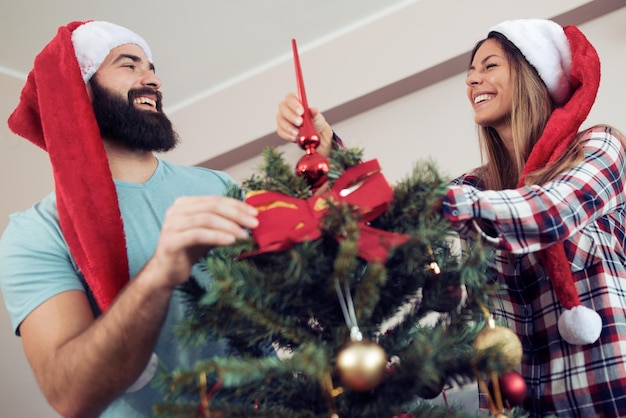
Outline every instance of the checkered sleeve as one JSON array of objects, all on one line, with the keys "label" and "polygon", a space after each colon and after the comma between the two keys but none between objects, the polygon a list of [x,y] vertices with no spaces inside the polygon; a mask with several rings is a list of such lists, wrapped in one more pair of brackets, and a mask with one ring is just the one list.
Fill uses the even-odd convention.
[{"label": "checkered sleeve", "polygon": [[599,127],[588,131],[581,140],[584,151],[584,159],[574,167],[562,173],[546,184],[527,186],[516,189],[498,191],[480,190],[467,181],[450,186],[443,203],[443,215],[455,225],[461,234],[466,233],[472,229],[482,235],[500,249],[519,254],[535,252],[556,242],[565,240],[598,218],[612,211],[617,207],[624,204],[624,181],[626,173],[626,162],[624,158],[624,145],[609,127]]}]

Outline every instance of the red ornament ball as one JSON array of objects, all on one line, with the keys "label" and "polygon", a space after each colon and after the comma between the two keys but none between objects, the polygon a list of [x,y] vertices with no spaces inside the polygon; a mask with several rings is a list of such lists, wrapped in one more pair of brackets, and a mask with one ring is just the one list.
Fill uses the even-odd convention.
[{"label": "red ornament ball", "polygon": [[527,389],[526,383],[523,377],[518,373],[514,371],[511,371],[500,376],[499,381],[501,391],[503,398],[509,402],[513,406],[521,405],[526,397]]},{"label": "red ornament ball", "polygon": [[303,125],[308,125],[306,126],[301,126],[300,134],[297,139],[297,143],[301,148],[309,153],[314,150],[320,145],[321,141],[320,136],[315,132],[313,135],[313,131],[315,131],[314,127],[303,121]]},{"label": "red ornament ball", "polygon": [[327,180],[327,176],[330,169],[330,165],[327,158],[315,152],[310,152],[301,157],[296,166],[296,175],[303,176],[309,185],[314,188],[318,188],[324,184]]}]

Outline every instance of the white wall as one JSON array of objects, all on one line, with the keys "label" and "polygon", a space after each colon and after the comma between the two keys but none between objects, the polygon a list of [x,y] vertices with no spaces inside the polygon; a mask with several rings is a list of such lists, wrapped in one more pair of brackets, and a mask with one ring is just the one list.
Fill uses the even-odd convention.
[{"label": "white wall", "polygon": [[[425,158],[433,158],[445,174],[452,176],[479,164],[479,157],[470,108],[466,102],[463,74],[458,74],[428,87],[334,124],[334,128],[351,145],[365,148],[365,158],[378,158],[389,181],[393,182],[407,174],[414,163]],[[626,96],[626,85],[623,74],[626,67],[626,7],[580,26],[597,48],[603,64],[603,80],[596,104],[589,118],[589,123],[608,122],[626,132],[626,108],[623,100]],[[5,309],[0,310],[0,416],[15,418],[29,417],[50,418],[56,416],[42,398],[22,353],[19,339],[13,336]],[[53,187],[49,171],[34,177],[29,167],[48,165],[44,152],[30,150],[32,146],[22,140],[4,142],[20,151],[19,158],[4,162],[1,171],[3,181],[18,185],[3,195],[0,205],[0,231],[6,226],[8,213],[26,207]],[[239,180],[248,177],[259,160],[253,157],[225,169]],[[297,146],[291,144],[281,147],[294,163],[302,153]],[[432,48],[439,48],[439,39],[448,28],[443,28],[432,36]],[[382,73],[388,70],[386,63],[372,59],[370,64]],[[469,51],[475,39],[468,39],[464,49]],[[335,83],[347,83],[352,80],[340,78]],[[316,96],[309,91],[309,101]],[[16,96],[19,92],[5,92]],[[417,55],[421,51],[410,51]],[[405,51],[396,51],[399,55]]]},{"label": "white wall", "polygon": [[[465,75],[461,73],[447,79],[358,115],[333,124],[333,128],[350,145],[364,148],[366,159],[377,158],[382,165],[384,174],[391,183],[408,174],[415,163],[424,159],[434,159],[443,174],[455,176],[479,164],[480,158],[471,108],[465,94]],[[609,123],[626,133],[626,82],[624,70],[626,66],[626,6],[612,13],[578,26],[596,48],[601,59],[602,69],[601,85],[596,102],[584,126],[599,123]],[[260,162],[260,158],[253,158],[225,169],[237,179],[246,179],[250,174],[250,170]],[[296,161],[303,152],[295,145],[288,144],[280,147],[289,159]],[[474,41],[470,40],[467,46],[470,50]]]}]

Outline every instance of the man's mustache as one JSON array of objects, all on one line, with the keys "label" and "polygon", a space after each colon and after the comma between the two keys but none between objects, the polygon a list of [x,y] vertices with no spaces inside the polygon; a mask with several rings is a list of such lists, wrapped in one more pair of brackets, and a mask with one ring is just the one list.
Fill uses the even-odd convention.
[{"label": "man's mustache", "polygon": [[129,103],[132,104],[135,98],[147,95],[151,96],[155,94],[157,103],[156,108],[160,113],[162,110],[162,94],[159,90],[153,89],[149,87],[138,88],[129,90],[128,95]]}]

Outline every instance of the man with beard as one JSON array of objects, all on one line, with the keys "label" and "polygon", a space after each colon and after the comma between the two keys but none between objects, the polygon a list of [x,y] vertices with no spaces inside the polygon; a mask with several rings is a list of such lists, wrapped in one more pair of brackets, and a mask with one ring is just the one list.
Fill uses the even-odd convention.
[{"label": "man with beard", "polygon": [[[170,150],[177,144],[177,136],[161,107],[160,79],[155,75],[150,49],[143,39],[129,30],[107,22],[73,22],[60,28],[56,36],[38,55],[24,87],[19,103],[9,120],[10,129],[49,152],[55,180],[55,192],[23,212],[13,214],[0,242],[0,284],[16,335],[21,336],[25,353],[47,401],[64,417],[150,417],[152,405],[160,400],[158,391],[149,384],[160,361],[166,368],[189,367],[198,359],[223,353],[224,343],[215,340],[196,350],[182,345],[173,330],[184,314],[184,305],[173,295],[176,287],[187,280],[196,261],[214,246],[227,245],[248,236],[247,229],[257,227],[256,210],[239,200],[223,196],[232,179],[224,173],[197,167],[181,167],[156,158],[153,152]],[[205,281],[210,280],[195,267],[194,276]]]}]

